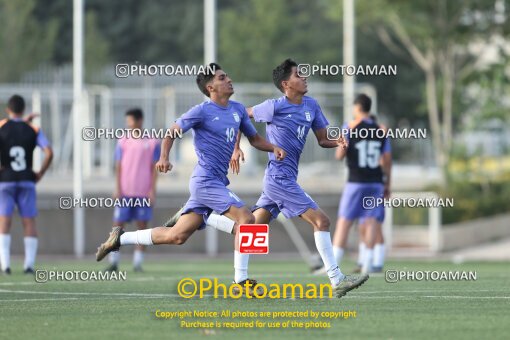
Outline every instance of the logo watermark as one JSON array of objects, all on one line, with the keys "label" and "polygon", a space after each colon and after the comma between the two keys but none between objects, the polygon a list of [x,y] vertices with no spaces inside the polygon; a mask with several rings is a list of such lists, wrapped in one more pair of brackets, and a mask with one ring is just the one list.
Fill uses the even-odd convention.
[{"label": "logo watermark", "polygon": [[424,197],[416,198],[411,197],[401,198],[397,197],[391,198],[385,198],[379,197],[367,196],[362,199],[362,205],[365,210],[370,210],[382,206],[386,208],[434,208],[438,207],[443,208],[450,208],[454,206],[454,198],[429,197],[425,198]]},{"label": "logo watermark", "polygon": [[399,281],[477,281],[477,271],[411,271],[389,270],[385,271],[385,278],[386,282],[391,283],[395,283]]},{"label": "logo watermark", "polygon": [[216,70],[214,66],[208,65],[162,65],[130,64],[124,63],[126,64],[117,64],[115,68],[115,73],[118,78],[126,78],[130,76],[196,76],[202,74],[214,74]]},{"label": "logo watermark", "polygon": [[354,129],[342,128],[334,126],[327,127],[327,138],[330,140],[337,140],[341,136],[348,137],[351,139],[373,139],[377,138],[381,139],[385,138],[398,139],[427,139],[427,129],[423,128],[414,129],[414,128],[407,129],[391,128],[387,129],[377,128],[362,128]]},{"label": "logo watermark", "polygon": [[245,225],[240,225],[239,234],[239,253],[256,254],[268,254],[269,250],[269,226],[266,224],[249,224]]},{"label": "logo watermark", "polygon": [[45,283],[51,281],[125,281],[127,277],[126,271],[113,272],[103,271],[89,271],[67,270],[35,270],[35,282],[40,283]]},{"label": "logo watermark", "polygon": [[59,201],[59,205],[60,209],[65,210],[72,209],[76,207],[87,208],[114,208],[118,207],[120,208],[127,207],[136,208],[151,207],[151,200],[148,198],[142,198],[124,197],[120,198],[98,197],[75,198],[67,196],[68,197],[60,197]]},{"label": "logo watermark", "polygon": [[217,277],[213,280],[206,278],[202,278],[197,281],[191,278],[182,278],[177,285],[177,291],[180,296],[187,299],[195,297],[201,298],[212,295],[213,298],[227,298],[238,299],[244,297],[250,299],[254,298],[259,299],[268,298],[272,299],[289,298],[304,298],[308,299],[325,298],[333,298],[333,290],[331,284],[321,284],[317,285],[309,283],[305,285],[298,283],[271,284],[267,285],[260,283],[254,284],[247,280],[243,285],[235,283],[227,287],[225,284],[219,283]]},{"label": "logo watermark", "polygon": [[147,129],[111,128],[84,127],[82,130],[82,139],[85,141],[92,141],[100,139],[119,139],[123,138],[144,139],[161,139],[170,138],[174,139],[179,138],[183,139],[183,133],[182,129],[154,129],[156,128]]},{"label": "logo watermark", "polygon": [[395,76],[397,73],[397,65],[338,65],[330,64],[332,65],[322,64],[299,64],[297,67],[297,72],[300,77],[308,77],[316,75],[325,76],[353,76],[370,75],[379,76],[383,75],[388,76]]}]

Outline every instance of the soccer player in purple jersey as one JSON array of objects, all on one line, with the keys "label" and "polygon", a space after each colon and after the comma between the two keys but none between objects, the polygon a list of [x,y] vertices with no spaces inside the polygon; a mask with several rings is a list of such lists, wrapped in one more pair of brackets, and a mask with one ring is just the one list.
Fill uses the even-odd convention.
[{"label": "soccer player in purple jersey", "polygon": [[[306,78],[300,77],[297,72],[297,65],[294,61],[287,59],[273,70],[273,79],[275,86],[285,95],[277,99],[269,99],[260,104],[248,109],[249,115],[257,122],[266,123],[266,133],[269,141],[281,146],[287,153],[287,157],[279,163],[273,155],[269,153],[269,162],[265,172],[263,192],[253,209],[256,223],[266,224],[277,217],[281,211],[286,218],[300,217],[309,223],[313,228],[316,247],[325,265],[327,274],[338,297],[345,295],[349,291],[358,287],[368,279],[368,275],[343,275],[334,257],[329,227],[330,221],[326,214],[321,210],[313,199],[301,188],[297,182],[299,160],[305,144],[307,136],[310,130],[314,132],[319,145],[324,148],[346,148],[347,144],[341,135],[338,140],[328,140],[327,131],[328,122],[316,100],[305,95],[307,91],[307,83]],[[232,168],[239,170],[238,157],[240,152],[237,145]],[[216,224],[227,224],[225,217],[215,217],[219,220]],[[242,265],[247,271],[248,265],[248,257]]]},{"label": "soccer player in purple jersey", "polygon": [[[0,263],[2,272],[10,275],[10,245],[11,241],[10,230],[14,209],[17,205],[24,229],[24,242],[25,250],[24,273],[33,274],[38,243],[35,219],[37,214],[35,185],[43,176],[50,165],[53,157],[52,149],[42,130],[30,123],[31,118],[23,119],[25,104],[24,99],[18,95],[14,95],[8,101],[7,110],[8,118],[0,121]],[[40,170],[36,173],[32,170],[33,152],[36,146],[41,148],[45,156]]]},{"label": "soccer player in purple jersey", "polygon": [[[257,133],[249,118],[245,108],[242,104],[229,100],[234,91],[231,79],[216,63],[209,64],[215,69],[215,73],[207,72],[197,76],[197,86],[210,99],[192,108],[180,117],[170,129],[173,133],[166,137],[162,143],[160,159],[156,164],[158,171],[165,173],[171,170],[173,166],[167,159],[178,130],[185,132],[192,128],[195,148],[198,159],[198,163],[194,170],[189,183],[190,198],[181,211],[178,220],[172,228],[160,227],[132,232],[123,232],[121,227],[114,228],[106,242],[99,247],[95,257],[99,262],[110,252],[114,251],[125,245],[150,245],[167,244],[182,245],[198,229],[205,227],[205,222],[212,211],[226,216],[238,224],[252,224],[255,220],[253,214],[237,196],[227,188],[229,182],[227,176],[230,159],[234,149],[237,134],[240,130],[249,140],[252,146],[262,151],[271,152],[277,162],[284,160],[287,153],[282,149],[268,142]],[[245,254],[239,254],[235,261],[240,262]],[[239,242],[234,242],[237,250]]]}]

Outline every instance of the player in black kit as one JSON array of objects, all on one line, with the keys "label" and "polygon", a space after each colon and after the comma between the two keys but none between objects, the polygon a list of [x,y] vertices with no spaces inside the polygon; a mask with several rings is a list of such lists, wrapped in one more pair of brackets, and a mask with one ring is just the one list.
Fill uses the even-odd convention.
[{"label": "player in black kit", "polygon": [[[10,230],[14,208],[17,206],[24,228],[25,261],[24,268],[24,273],[33,273],[37,248],[37,233],[34,219],[37,214],[35,184],[42,178],[52,161],[53,153],[48,141],[42,131],[23,118],[25,103],[24,99],[18,95],[14,95],[9,99],[6,111],[9,117],[0,121],[0,261],[1,271],[6,274],[10,274],[10,245],[11,241]],[[32,170],[33,152],[37,145],[43,150],[45,156],[41,168],[37,173]]]}]

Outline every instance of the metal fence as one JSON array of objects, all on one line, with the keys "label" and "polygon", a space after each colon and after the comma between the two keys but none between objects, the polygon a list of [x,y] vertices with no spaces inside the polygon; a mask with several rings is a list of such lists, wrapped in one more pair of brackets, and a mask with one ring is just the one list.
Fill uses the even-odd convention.
[{"label": "metal fence", "polygon": [[[109,128],[119,128],[124,126],[124,114],[128,108],[139,107],[144,111],[144,126],[148,128],[166,128],[181,114],[205,99],[191,78],[174,79],[170,85],[164,85],[162,79],[147,77],[135,77],[139,78],[123,83],[125,87],[119,87],[120,81],[111,86],[99,85],[88,85],[85,90],[86,106],[84,121],[86,126]],[[50,140],[54,149],[55,158],[50,173],[57,176],[70,174],[72,170],[72,152],[73,134],[71,114],[72,100],[72,88],[60,78],[53,83],[7,84],[0,85],[0,105],[4,104],[13,93],[21,94],[27,102],[27,112],[37,112],[42,114],[34,123],[40,126]],[[101,139],[83,143],[84,167],[84,178],[113,175],[113,157],[115,140]],[[340,125],[342,121],[342,88],[340,83],[324,83],[316,82],[309,84],[310,94],[318,100],[331,125]],[[236,83],[233,99],[241,102],[247,106],[252,106],[268,98],[275,98],[282,95],[271,83]],[[320,168],[320,171],[333,172],[337,170],[329,150],[317,148],[314,135],[310,133],[301,160],[302,167],[313,172]],[[431,159],[429,142],[424,140],[398,141],[396,143],[408,150],[407,154],[415,155],[405,160],[406,163],[416,163],[424,159]],[[176,144],[172,157],[174,162],[194,163],[194,155],[191,145],[191,134],[187,134],[183,140]],[[366,84],[358,84],[357,91],[366,93],[373,98],[374,106],[373,111],[377,113],[377,93],[373,86]],[[264,153],[251,153],[249,159],[262,166],[268,160]],[[34,160],[35,168],[40,161],[40,154],[36,153]],[[265,135],[264,126],[258,124],[257,128],[261,134]],[[40,79],[49,79],[45,76]]]}]

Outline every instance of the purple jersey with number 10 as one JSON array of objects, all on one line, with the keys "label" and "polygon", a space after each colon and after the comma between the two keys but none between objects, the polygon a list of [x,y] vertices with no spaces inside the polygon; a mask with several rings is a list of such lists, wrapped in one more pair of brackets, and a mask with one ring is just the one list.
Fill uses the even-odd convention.
[{"label": "purple jersey with number 10", "polygon": [[194,139],[194,145],[198,160],[198,164],[193,173],[193,176],[217,176],[225,179],[228,172],[229,162],[234,149],[237,134],[239,130],[248,137],[250,137],[256,134],[256,130],[251,122],[244,106],[236,101],[229,101],[227,107],[223,107],[209,100],[192,108],[180,117],[176,122],[182,129],[185,132],[192,128]]},{"label": "purple jersey with number 10", "polygon": [[189,184],[190,198],[183,209],[182,215],[192,211],[203,216],[205,221],[212,211],[222,214],[232,206],[241,207],[245,204],[232,192],[227,187],[229,182],[227,177],[229,162],[233,152],[239,129],[246,137],[252,137],[257,133],[243,105],[234,101],[229,101],[227,107],[223,107],[209,100],[194,107],[180,117],[176,122],[185,132],[192,128],[195,149],[198,159],[198,164],[194,170]]}]

